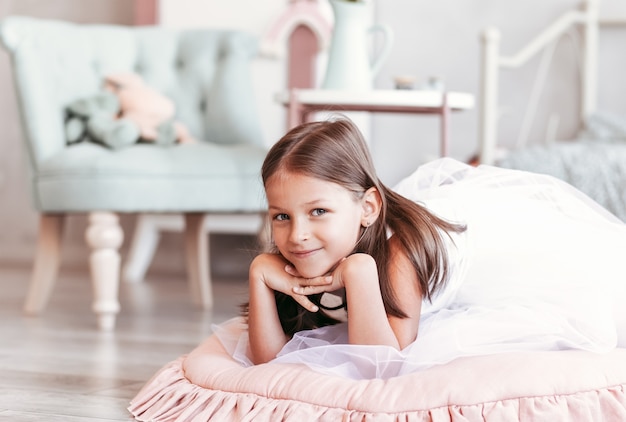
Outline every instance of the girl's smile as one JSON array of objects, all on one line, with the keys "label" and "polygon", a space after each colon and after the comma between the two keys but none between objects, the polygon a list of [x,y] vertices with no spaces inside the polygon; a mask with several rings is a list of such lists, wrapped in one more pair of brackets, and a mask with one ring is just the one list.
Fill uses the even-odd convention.
[{"label": "girl's smile", "polygon": [[354,193],[337,184],[292,172],[281,172],[272,176],[266,183],[266,192],[272,224],[272,232],[274,240],[280,252],[297,270],[301,276],[309,278],[327,274],[343,258],[352,252],[360,235],[363,205]]},{"label": "girl's smile", "polygon": [[302,258],[306,258],[315,254],[315,252],[316,252],[322,249],[312,249],[314,250],[298,251],[294,251],[290,252],[295,256],[302,259]]}]

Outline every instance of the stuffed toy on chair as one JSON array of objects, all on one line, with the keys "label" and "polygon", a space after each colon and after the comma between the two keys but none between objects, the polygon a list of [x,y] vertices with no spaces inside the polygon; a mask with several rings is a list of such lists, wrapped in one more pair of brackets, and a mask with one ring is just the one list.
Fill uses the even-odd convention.
[{"label": "stuffed toy on chair", "polygon": [[79,99],[69,104],[66,109],[66,136],[69,144],[89,140],[103,144],[113,149],[123,148],[139,142],[150,142],[165,146],[181,143],[193,142],[193,139],[184,125],[174,120],[175,108],[172,101],[145,83],[139,74],[128,72],[111,74],[106,77],[104,83],[104,90],[90,97]]}]

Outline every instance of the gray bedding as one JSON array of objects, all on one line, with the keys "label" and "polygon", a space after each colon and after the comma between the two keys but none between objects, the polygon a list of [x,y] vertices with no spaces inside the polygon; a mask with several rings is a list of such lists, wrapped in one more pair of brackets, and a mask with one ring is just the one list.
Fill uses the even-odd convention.
[{"label": "gray bedding", "polygon": [[626,223],[626,122],[614,116],[600,113],[589,120],[586,131],[580,133],[575,141],[554,142],[548,145],[531,146],[511,152],[504,158],[498,161],[497,166],[548,174],[564,180],[585,193]]}]

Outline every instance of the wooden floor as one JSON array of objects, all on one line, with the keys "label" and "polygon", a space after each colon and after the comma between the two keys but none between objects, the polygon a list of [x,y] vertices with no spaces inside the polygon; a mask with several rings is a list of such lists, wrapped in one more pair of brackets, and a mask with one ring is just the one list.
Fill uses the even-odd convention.
[{"label": "wooden floor", "polygon": [[119,315],[115,332],[105,333],[97,331],[95,318],[91,311],[91,287],[87,271],[62,272],[47,309],[41,317],[24,317],[22,309],[30,272],[26,268],[0,269],[0,422],[33,421],[57,422],[94,421],[133,421],[126,409],[129,402],[143,385],[162,365],[189,351],[210,334],[212,323],[219,323],[237,314],[239,304],[247,299],[246,280],[214,280],[215,308],[211,311],[202,311],[192,306],[184,276],[170,277],[149,276],[144,283],[135,285],[122,284],[120,294],[122,310]]}]

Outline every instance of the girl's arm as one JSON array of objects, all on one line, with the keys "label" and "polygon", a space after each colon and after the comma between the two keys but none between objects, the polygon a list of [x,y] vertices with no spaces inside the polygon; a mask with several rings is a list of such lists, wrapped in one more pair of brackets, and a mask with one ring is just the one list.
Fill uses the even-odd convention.
[{"label": "girl's arm", "polygon": [[253,271],[254,261],[250,268],[249,291],[248,320],[249,342],[251,353],[251,359],[254,364],[264,363],[274,358],[287,341],[287,338],[282,329],[278,315],[273,290],[268,287],[264,281],[261,273]]},{"label": "girl's arm", "polygon": [[388,345],[399,349],[399,343],[386,314],[381,294],[376,263],[370,255],[362,254],[354,254],[344,261],[338,269],[345,265],[341,275],[346,292],[346,298],[348,313],[348,336],[350,344],[357,344]]},{"label": "girl's arm", "polygon": [[317,306],[312,303],[306,296],[298,294],[293,291],[293,286],[299,285],[302,279],[292,276],[285,271],[285,267],[288,263],[278,254],[261,254],[254,259],[250,266],[249,277],[249,293],[248,320],[249,342],[252,356],[251,357],[254,364],[264,363],[274,358],[288,340],[281,327],[275,300],[274,291],[280,291],[291,296],[304,307],[313,312],[318,311]]}]

